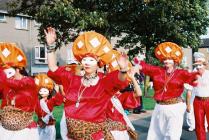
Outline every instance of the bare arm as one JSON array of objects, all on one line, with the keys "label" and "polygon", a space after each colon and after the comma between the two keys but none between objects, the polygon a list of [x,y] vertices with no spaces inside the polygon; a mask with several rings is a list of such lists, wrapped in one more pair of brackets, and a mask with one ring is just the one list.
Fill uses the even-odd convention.
[{"label": "bare arm", "polygon": [[118,64],[120,68],[120,71],[118,75],[118,79],[122,81],[125,81],[127,78],[127,73],[129,69],[128,68],[128,62],[129,62],[126,54],[122,54],[122,56],[120,56],[117,60]]},{"label": "bare arm", "polygon": [[187,107],[186,110],[188,112],[190,112],[191,108],[191,106],[190,102],[192,93],[191,90],[188,90],[186,96],[186,103]]},{"label": "bare arm", "polygon": [[133,83],[135,92],[134,93],[135,97],[137,97],[142,96],[142,92],[138,83],[137,80],[136,81],[134,74],[135,76],[136,70],[134,67],[127,73],[132,82]]},{"label": "bare arm", "polygon": [[48,52],[47,56],[48,64],[49,69],[53,72],[57,70],[58,67],[56,63],[58,62],[56,60],[55,49],[52,48],[53,44],[55,43],[56,37],[56,33],[54,28],[50,27],[48,27],[47,30],[44,30],[45,34],[45,38],[48,46],[47,49],[47,54]]}]

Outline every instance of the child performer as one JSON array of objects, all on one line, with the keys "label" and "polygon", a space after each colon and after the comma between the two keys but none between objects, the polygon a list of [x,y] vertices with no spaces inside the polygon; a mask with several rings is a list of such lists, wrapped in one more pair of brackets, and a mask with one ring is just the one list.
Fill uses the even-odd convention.
[{"label": "child performer", "polygon": [[54,88],[55,88],[54,83],[46,74],[40,74],[35,77],[35,82],[38,88],[38,91],[41,98],[40,99],[37,104],[36,108],[36,112],[38,116],[38,125],[39,139],[42,140],[55,140],[56,138],[55,120],[52,113],[54,106],[58,106],[62,104],[63,100],[63,96],[59,93],[59,88],[56,88],[56,95],[52,97],[52,93]]}]

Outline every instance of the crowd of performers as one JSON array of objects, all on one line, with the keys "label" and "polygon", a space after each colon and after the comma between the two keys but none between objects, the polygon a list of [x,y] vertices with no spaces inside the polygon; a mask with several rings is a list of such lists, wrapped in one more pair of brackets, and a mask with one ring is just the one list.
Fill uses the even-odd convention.
[{"label": "crowd of performers", "polygon": [[[124,111],[124,109],[136,108],[140,104],[139,100],[142,93],[140,87],[135,78],[135,73],[142,73],[149,76],[153,80],[155,107],[152,116],[150,126],[148,132],[147,140],[179,140],[182,132],[183,119],[185,111],[191,112],[190,93],[188,96],[186,104],[181,96],[184,90],[185,82],[194,88],[188,88],[189,91],[195,91],[194,107],[196,136],[198,140],[206,140],[205,127],[204,128],[205,118],[209,121],[209,92],[209,77],[209,71],[205,70],[206,64],[204,57],[201,53],[196,53],[195,58],[196,71],[192,72],[178,68],[183,56],[182,49],[177,44],[170,42],[165,42],[158,45],[155,50],[156,57],[162,62],[163,66],[156,66],[148,64],[141,60],[135,58],[132,63],[129,61],[127,55],[114,50],[108,40],[100,34],[95,32],[85,32],[77,37],[73,44],[72,50],[76,60],[82,65],[75,65],[57,66],[55,42],[57,38],[55,29],[50,27],[45,30],[45,34],[47,45],[47,57],[49,70],[47,74],[38,74],[33,78],[27,75],[25,68],[27,64],[27,60],[25,55],[22,50],[12,43],[0,43],[0,97],[2,101],[0,113],[0,130],[1,140],[56,140],[55,118],[52,113],[54,107],[64,104],[64,108],[60,125],[60,132],[63,140],[135,140],[139,139],[134,127]],[[131,83],[135,91],[125,90]],[[33,117],[34,113],[38,115],[38,121],[34,121]],[[106,68],[105,72],[101,72],[102,67]]]}]

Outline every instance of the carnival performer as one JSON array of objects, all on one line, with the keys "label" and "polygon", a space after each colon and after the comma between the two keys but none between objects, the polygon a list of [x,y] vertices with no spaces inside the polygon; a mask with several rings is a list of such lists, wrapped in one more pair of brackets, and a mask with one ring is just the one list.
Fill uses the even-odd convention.
[{"label": "carnival performer", "polygon": [[120,71],[115,71],[106,75],[105,77],[100,78],[97,73],[98,67],[101,67],[109,62],[113,54],[112,52],[112,48],[108,40],[102,35],[92,31],[83,33],[74,41],[73,46],[73,52],[75,57],[83,66],[85,72],[84,76],[78,76],[71,74],[71,72],[65,70],[65,67],[58,67],[56,64],[55,52],[55,48],[52,46],[56,40],[56,36],[55,29],[49,27],[45,32],[46,38],[48,54],[48,65],[50,70],[47,75],[52,78],[57,84],[63,85],[64,93],[66,94],[64,108],[68,130],[68,134],[69,138],[76,140],[80,139],[81,140],[87,139],[90,140],[96,140],[105,139],[112,140],[113,138],[111,134],[106,128],[106,122],[105,124],[106,116],[105,111],[107,107],[108,102],[116,91],[125,88],[128,84],[126,77],[128,62],[127,58],[123,56],[117,60],[120,67]]},{"label": "carnival performer", "polygon": [[[119,91],[111,98],[111,100],[108,105],[106,113],[107,113],[108,122],[110,123],[109,128],[115,140],[129,140],[131,136],[132,139],[137,139],[137,134],[135,131],[135,129],[124,110],[125,109],[133,109],[138,106],[139,106],[139,98],[142,94],[140,87],[134,76],[137,71],[132,66],[130,62],[129,65],[128,69],[131,69],[127,72],[128,80],[130,80],[130,83],[126,88]],[[113,59],[112,57],[112,62],[107,65],[107,69],[108,73],[115,70],[119,69],[119,67],[116,60],[121,54],[121,53],[113,49],[114,55]],[[110,125],[113,124],[115,125]]]},{"label": "carnival performer", "polygon": [[33,114],[35,110],[35,106],[38,99],[35,83],[32,77],[25,76],[26,72],[24,68],[27,64],[27,60],[25,54],[13,43],[0,43],[0,66],[1,64],[0,71],[0,84],[3,89],[3,95],[2,100],[0,117],[1,122],[0,127],[1,140],[27,140],[33,138],[33,140],[39,140],[37,125],[33,120]]},{"label": "carnival performer", "polygon": [[164,67],[155,66],[147,64],[143,61],[139,63],[136,58],[134,62],[139,64],[138,66],[141,71],[146,75],[150,76],[153,81],[154,89],[154,98],[157,104],[156,104],[153,112],[149,129],[148,134],[147,140],[163,140],[167,139],[172,140],[180,140],[181,134],[182,133],[183,117],[186,110],[186,106],[183,102],[181,96],[184,90],[184,83],[187,83],[191,85],[195,85],[196,83],[195,79],[197,78],[197,73],[189,73],[188,71],[181,69],[177,69],[177,65],[179,65],[182,59],[183,55],[182,49],[176,44],[171,42],[166,42],[159,44],[155,50],[155,54],[158,59],[163,63]]},{"label": "carnival performer", "polygon": [[[186,124],[187,124],[189,128],[188,127],[188,131],[194,131],[195,129],[195,122],[194,109],[193,105],[195,97],[195,93],[194,91],[196,90],[193,90],[193,87],[187,84],[184,85],[184,86],[186,90],[186,106],[187,104],[186,113]],[[207,133],[208,126],[207,121],[205,121],[205,130]],[[196,72],[196,67],[195,70]]]},{"label": "carnival performer", "polygon": [[209,109],[208,111],[209,105],[209,72],[206,68],[207,63],[206,62],[204,54],[199,52],[195,52],[194,54],[195,62],[194,64],[199,74],[200,74],[197,81],[198,81],[198,85],[195,87],[193,87],[193,91],[195,95],[194,103],[193,104],[194,108],[195,120],[195,128],[197,139],[198,140],[206,140],[205,123],[205,116],[208,123],[209,121]]},{"label": "carnival performer", "polygon": [[[45,74],[38,74],[35,78],[35,82],[37,86],[39,95],[40,95],[40,99],[37,103],[36,108],[36,112],[38,116],[38,126],[39,136],[39,140],[55,140],[56,138],[56,132],[55,125],[56,121],[54,117],[52,112],[54,107],[57,106],[61,105],[63,102],[63,95],[60,94],[59,89],[59,85],[55,86],[54,82]],[[52,93],[55,89],[56,93],[55,96],[52,96]]]},{"label": "carnival performer", "polygon": [[[70,72],[76,75],[81,76],[85,75],[84,74],[84,71],[82,70],[82,66],[75,61],[73,61],[73,63],[67,65],[65,69],[68,71],[72,71]],[[67,135],[68,132],[67,127],[66,119],[65,115],[65,111],[63,109],[63,113],[60,123],[60,132],[62,140],[69,140],[68,136]],[[60,86],[60,90],[63,96],[64,95],[65,97],[64,89],[63,91],[63,86]],[[65,100],[64,101],[65,103]]]}]

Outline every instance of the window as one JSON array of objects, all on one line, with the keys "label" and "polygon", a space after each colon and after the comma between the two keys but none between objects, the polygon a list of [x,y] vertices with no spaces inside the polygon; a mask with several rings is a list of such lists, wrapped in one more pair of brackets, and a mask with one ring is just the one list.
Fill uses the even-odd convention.
[{"label": "window", "polygon": [[27,26],[28,22],[27,18],[23,17],[16,17],[15,22],[15,27],[18,29],[28,29]]},{"label": "window", "polygon": [[5,14],[0,13],[0,22],[5,22],[6,20]]},{"label": "window", "polygon": [[35,46],[35,64],[47,64],[47,55],[45,46]]}]

